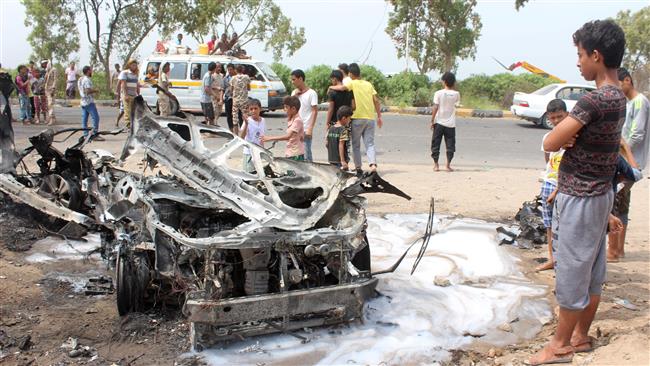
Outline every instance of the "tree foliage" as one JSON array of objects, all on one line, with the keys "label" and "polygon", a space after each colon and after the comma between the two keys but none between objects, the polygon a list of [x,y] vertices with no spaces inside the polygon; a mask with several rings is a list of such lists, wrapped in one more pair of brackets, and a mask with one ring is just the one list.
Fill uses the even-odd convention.
[{"label": "tree foliage", "polygon": [[482,25],[479,14],[473,11],[477,0],[390,0],[394,10],[390,13],[386,32],[392,39],[397,49],[399,57],[408,56],[413,59],[421,73],[426,73],[432,70],[443,72],[452,70],[456,68],[457,59],[474,58],[476,47],[476,43],[479,38]]},{"label": "tree foliage", "polygon": [[626,38],[626,45],[627,51],[624,57],[624,65],[631,70],[636,70],[647,64],[650,60],[650,6],[633,13],[629,10],[622,11],[617,14],[615,21],[624,30]]},{"label": "tree foliage", "polygon": [[428,96],[431,95],[430,84],[429,78],[425,75],[404,71],[387,79],[387,95],[391,100],[393,102],[401,106],[420,106],[427,103]]},{"label": "tree foliage", "polygon": [[515,7],[517,11],[524,7],[525,5],[529,0],[515,0]]},{"label": "tree foliage", "polygon": [[[106,86],[110,84],[111,61],[115,52],[119,59],[123,62],[132,57],[146,36],[156,27],[160,25],[162,20],[172,19],[174,5],[178,0],[154,0],[145,2],[138,0],[68,0],[66,5],[71,9],[75,9],[81,16],[83,30],[91,47],[91,64],[102,64],[106,80]],[[109,19],[106,23],[102,24],[103,19]]]},{"label": "tree foliage", "polygon": [[361,78],[370,82],[374,87],[377,93],[381,97],[385,97],[388,93],[388,84],[385,75],[379,70],[373,66],[369,65],[360,65],[361,73]]},{"label": "tree foliage", "polygon": [[69,60],[71,54],[79,51],[79,34],[75,20],[75,14],[73,10],[66,6],[66,0],[20,0],[25,7],[27,16],[25,18],[24,25],[32,29],[27,38],[27,39],[32,48],[32,58],[37,60],[44,59],[56,60],[57,62],[64,63]]},{"label": "tree foliage", "polygon": [[323,65],[315,65],[311,67],[305,71],[306,79],[305,81],[308,86],[317,92],[320,102],[326,101],[327,91],[331,84],[330,81],[330,76],[332,69],[330,66],[322,64]]},{"label": "tree foliage", "polygon": [[291,79],[291,74],[290,76],[292,70],[287,65],[277,62],[273,62],[270,66],[276,74],[282,81],[286,89],[288,94],[291,94],[294,88]]},{"label": "tree foliage", "polygon": [[234,32],[238,33],[239,43],[242,47],[251,42],[259,42],[263,44],[265,51],[272,51],[274,60],[278,61],[282,56],[291,56],[306,43],[304,28],[293,26],[290,18],[283,14],[279,6],[271,0],[224,0],[220,1],[208,0],[177,0],[184,4],[175,12],[174,21],[166,25],[165,32],[170,33],[175,27],[180,28],[189,35],[201,41],[210,34],[218,35],[225,32],[230,35]]},{"label": "tree foliage", "polygon": [[527,73],[516,75],[509,73],[501,73],[496,75],[488,76],[484,74],[474,75],[462,80],[458,84],[458,89],[461,94],[461,100],[468,95],[484,98],[504,108],[510,107],[515,92],[519,92],[530,93],[544,86],[554,83],[553,80],[538,75]]}]

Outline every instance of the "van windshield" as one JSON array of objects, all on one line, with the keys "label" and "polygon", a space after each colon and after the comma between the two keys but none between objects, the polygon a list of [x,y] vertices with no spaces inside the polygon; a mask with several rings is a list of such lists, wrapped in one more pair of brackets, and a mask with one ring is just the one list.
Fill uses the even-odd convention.
[{"label": "van windshield", "polygon": [[272,68],[265,63],[261,62],[257,62],[256,65],[266,76],[269,81],[279,81],[281,80],[273,70]]}]

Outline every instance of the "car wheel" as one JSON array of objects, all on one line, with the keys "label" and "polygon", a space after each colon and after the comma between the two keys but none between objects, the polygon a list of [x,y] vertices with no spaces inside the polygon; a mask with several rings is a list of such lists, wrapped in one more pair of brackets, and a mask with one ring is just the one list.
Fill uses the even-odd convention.
[{"label": "car wheel", "polygon": [[117,304],[119,316],[123,316],[131,312],[142,312],[145,308],[145,293],[150,280],[150,267],[146,253],[134,253],[130,250],[126,249],[120,249],[117,257],[116,266],[116,280]]},{"label": "car wheel", "polygon": [[539,125],[544,128],[549,129],[553,129],[554,126],[551,123],[548,119],[547,116],[547,114],[544,114],[540,120],[540,121]]},{"label": "car wheel", "polygon": [[68,180],[57,174],[50,174],[42,178],[37,193],[42,196],[64,207],[74,211],[79,210],[82,204],[81,191],[75,182]]}]

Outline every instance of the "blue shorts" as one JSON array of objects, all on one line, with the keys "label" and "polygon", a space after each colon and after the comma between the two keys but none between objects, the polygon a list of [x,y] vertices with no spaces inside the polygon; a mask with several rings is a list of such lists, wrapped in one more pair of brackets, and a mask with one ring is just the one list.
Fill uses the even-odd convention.
[{"label": "blue shorts", "polygon": [[540,194],[542,201],[542,215],[543,221],[545,228],[551,228],[552,224],[553,210],[553,204],[546,203],[548,198],[557,187],[557,185],[549,182],[545,180],[542,185]]}]

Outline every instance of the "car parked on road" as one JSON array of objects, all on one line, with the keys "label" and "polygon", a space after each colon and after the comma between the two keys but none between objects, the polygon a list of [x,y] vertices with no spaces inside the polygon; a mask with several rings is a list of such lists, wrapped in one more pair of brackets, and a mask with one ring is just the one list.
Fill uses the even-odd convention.
[{"label": "car parked on road", "polygon": [[515,92],[513,100],[513,104],[510,110],[516,116],[534,123],[545,128],[550,129],[553,127],[546,117],[546,106],[552,100],[557,98],[564,100],[569,111],[573,108],[581,96],[596,89],[595,86],[561,83],[563,84],[551,84],[543,87],[531,93]]}]

